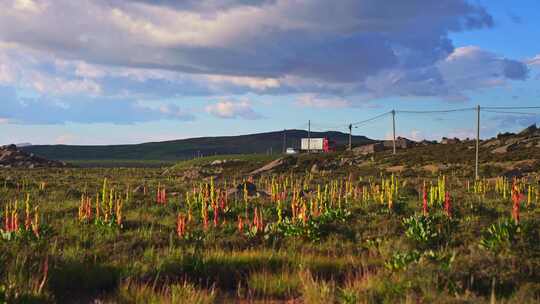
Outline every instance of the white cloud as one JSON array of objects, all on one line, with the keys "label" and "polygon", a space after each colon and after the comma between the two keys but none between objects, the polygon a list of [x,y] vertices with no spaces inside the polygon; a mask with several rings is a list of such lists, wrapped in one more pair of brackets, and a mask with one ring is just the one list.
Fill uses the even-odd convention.
[{"label": "white cloud", "polygon": [[9,119],[5,118],[1,118],[0,116],[0,125],[5,124],[9,124],[10,120],[9,122]]},{"label": "white cloud", "polygon": [[183,110],[179,107],[175,105],[171,104],[167,104],[169,105],[161,105],[159,108],[159,112],[166,116],[170,118],[185,119],[185,118],[190,116],[191,115],[184,110]]},{"label": "white cloud", "polygon": [[14,0],[13,4],[13,8],[16,10],[26,12],[32,13],[34,14],[42,12],[45,8],[46,7],[44,3],[39,3],[33,0]]},{"label": "white cloud", "polygon": [[76,65],[75,71],[75,75],[85,78],[101,78],[105,76],[107,72],[106,73],[105,69],[100,67],[96,65],[89,64],[85,62],[78,62]]},{"label": "white cloud", "polygon": [[462,139],[470,138],[474,138],[476,137],[476,133],[474,129],[470,128],[456,128],[451,130],[450,130],[447,136],[446,137],[454,138],[454,137]]},{"label": "white cloud", "polygon": [[237,101],[239,102],[231,101],[219,101],[219,102],[209,105],[205,107],[206,112],[214,116],[221,118],[230,119],[234,118],[253,119],[258,119],[263,117],[254,111],[249,102],[245,101]]},{"label": "white cloud", "polygon": [[540,66],[540,54],[539,54],[534,57],[526,61],[526,63],[530,66]]},{"label": "white cloud", "polygon": [[345,99],[337,98],[324,98],[311,94],[306,94],[301,96],[296,100],[296,104],[303,107],[322,108],[343,108],[351,106],[351,102]]},{"label": "white cloud", "polygon": [[213,83],[224,84],[231,84],[243,87],[247,87],[256,90],[264,90],[269,89],[276,88],[280,87],[280,82],[278,79],[272,78],[245,77],[234,76],[212,75],[207,76],[208,81]]},{"label": "white cloud", "polygon": [[15,77],[14,73],[9,65],[1,63],[0,64],[0,84],[9,84],[14,82],[15,81]]},{"label": "white cloud", "polygon": [[38,92],[43,94],[64,95],[73,95],[83,93],[91,95],[99,95],[102,90],[101,86],[97,83],[91,80],[86,79],[78,80],[69,80],[39,73],[34,73],[30,80],[30,86]]},{"label": "white cloud", "polygon": [[59,136],[55,139],[55,143],[58,144],[68,144],[75,141],[76,138],[77,140],[77,137],[71,134],[64,134]]},{"label": "white cloud", "polygon": [[505,58],[475,46],[458,47],[446,57],[438,61],[432,66],[416,69],[392,69],[368,78],[365,83],[365,89],[372,94],[373,98],[379,97],[398,96],[442,97],[448,100],[463,101],[468,99],[467,95],[470,91],[507,85],[510,80],[523,80],[527,78],[529,72],[527,66],[521,62]]},{"label": "white cloud", "polygon": [[[417,67],[432,63],[452,50],[451,43],[447,37],[448,33],[492,26],[493,21],[483,8],[472,4],[465,0],[442,0],[435,4],[429,0],[409,2],[395,1],[374,3],[369,0],[345,0],[336,5],[325,0],[301,1],[258,1],[253,5],[245,5],[245,1],[227,1],[236,5],[225,6],[212,0],[201,0],[199,5],[158,5],[152,1],[110,1],[106,0],[84,1],[58,0],[19,1],[19,7],[40,7],[40,18],[30,18],[13,6],[4,7],[0,14],[0,39],[56,54],[61,57],[96,63],[104,63],[121,66],[155,68],[201,74],[270,78],[277,78],[293,75],[330,81],[343,81],[360,80],[384,69],[398,65]],[[200,11],[194,7],[207,7]],[[416,35],[406,35],[412,31]]]},{"label": "white cloud", "polygon": [[[235,96],[249,93],[275,95],[299,94],[296,105],[322,109],[358,106],[379,98],[399,96],[441,97],[454,100],[465,100],[468,91],[506,85],[509,81],[526,79],[527,71],[522,63],[501,57],[476,47],[453,48],[450,33],[493,26],[493,20],[484,8],[465,0],[432,0],[401,1],[343,0],[338,4],[325,0],[299,1],[275,0],[188,0],[184,1],[118,0],[7,0],[0,11],[0,84],[55,99],[67,109],[77,98],[102,97],[109,99],[122,98],[129,111],[133,111],[137,100],[177,99],[182,96]],[[251,119],[260,117],[249,103],[225,100],[206,107],[207,112],[221,118],[241,117]],[[173,107],[157,105],[150,111],[152,119],[181,117],[189,120],[191,116]],[[122,112],[116,106],[102,102],[103,111]],[[62,115],[75,114],[65,110]]]}]

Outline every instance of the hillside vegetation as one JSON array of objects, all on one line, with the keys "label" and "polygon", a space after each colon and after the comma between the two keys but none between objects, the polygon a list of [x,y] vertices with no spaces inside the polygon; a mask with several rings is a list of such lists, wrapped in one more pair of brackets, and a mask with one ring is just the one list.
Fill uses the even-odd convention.
[{"label": "hillside vegetation", "polygon": [[[377,303],[538,303],[540,298],[540,152],[535,131],[525,134],[506,135],[482,143],[481,178],[474,180],[473,142],[419,145],[398,151],[395,156],[388,150],[366,155],[355,151],[284,156],[258,154],[214,156],[182,161],[168,168],[4,168],[0,173],[0,303]],[[492,152],[502,146],[509,146],[503,151]]]},{"label": "hillside vegetation", "polygon": [[[194,138],[179,140],[128,145],[92,146],[46,145],[38,145],[25,147],[21,149],[52,160],[73,161],[78,161],[82,160],[89,161],[103,160],[107,161],[116,160],[156,160],[165,161],[191,159],[199,155],[207,156],[233,154],[265,154],[271,151],[277,154],[281,152],[283,147],[283,131],[234,136]],[[337,132],[312,132],[312,137],[327,137],[342,146],[348,143],[348,134]],[[301,138],[308,136],[307,132],[302,130],[286,130],[287,147],[298,147]],[[353,144],[364,144],[373,141],[363,136],[353,136]]]}]

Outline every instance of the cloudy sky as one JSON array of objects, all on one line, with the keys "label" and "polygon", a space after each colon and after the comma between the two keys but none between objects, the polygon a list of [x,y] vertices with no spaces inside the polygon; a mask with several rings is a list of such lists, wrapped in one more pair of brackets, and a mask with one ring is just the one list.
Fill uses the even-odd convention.
[{"label": "cloudy sky", "polygon": [[[229,135],[305,127],[310,119],[314,130],[336,129],[346,131],[346,124],[366,119],[392,109],[423,110],[487,106],[540,106],[540,21],[537,16],[540,6],[536,0],[510,1],[437,0],[339,0],[77,0],[0,0],[0,144],[27,142],[38,144],[94,144],[133,143],[212,135]],[[397,115],[398,134],[416,139],[449,136],[470,137],[474,131],[473,112],[444,115]],[[484,113],[481,133],[489,137],[501,130],[516,130],[539,120],[539,116],[501,113]],[[355,133],[380,138],[388,136],[391,124],[386,118],[356,129]]]}]

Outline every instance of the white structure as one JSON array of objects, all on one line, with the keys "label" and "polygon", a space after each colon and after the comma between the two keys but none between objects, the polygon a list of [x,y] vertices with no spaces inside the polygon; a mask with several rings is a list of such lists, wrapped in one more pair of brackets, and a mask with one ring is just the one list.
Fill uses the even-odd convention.
[{"label": "white structure", "polygon": [[302,138],[301,141],[301,150],[303,150],[308,151],[306,150],[315,151],[326,151],[328,148],[328,140],[325,138]]}]

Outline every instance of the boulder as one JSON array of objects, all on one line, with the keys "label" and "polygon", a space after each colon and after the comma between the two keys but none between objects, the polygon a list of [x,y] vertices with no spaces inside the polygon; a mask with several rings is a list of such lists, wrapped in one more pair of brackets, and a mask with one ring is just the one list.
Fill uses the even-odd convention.
[{"label": "boulder", "polygon": [[209,164],[212,166],[216,166],[221,165],[227,162],[225,161],[227,160],[215,160]]},{"label": "boulder", "polygon": [[532,124],[532,125],[526,128],[520,132],[519,131],[518,135],[523,136],[527,136],[536,135],[540,133],[540,129],[535,125],[537,124]]},{"label": "boulder", "polygon": [[497,148],[491,151],[491,153],[496,154],[503,154],[508,152],[511,151],[515,150],[517,148],[517,144],[516,143],[512,143],[512,144],[505,145]]},{"label": "boulder", "polygon": [[374,153],[383,151],[385,147],[383,143],[374,143],[372,144],[365,145],[357,147],[356,147],[352,149],[353,154],[357,156],[364,155],[372,154]]},{"label": "boulder", "polygon": [[497,146],[501,145],[501,140],[497,139],[487,140],[483,145],[482,143],[482,147],[488,148]]},{"label": "boulder", "polygon": [[265,165],[264,166],[249,173],[249,175],[256,175],[273,170],[292,165],[296,162],[296,158],[295,158],[291,156],[289,156],[285,157],[279,158]]},{"label": "boulder", "polygon": [[456,144],[461,142],[459,138],[449,138],[443,137],[441,141],[441,144]]},{"label": "boulder", "polygon": [[[397,137],[395,141],[396,148],[401,149],[405,149],[413,147],[416,145],[416,142],[403,137]],[[383,143],[384,147],[387,148],[393,148],[394,143],[393,140],[385,140]]]},{"label": "boulder", "polygon": [[0,167],[7,168],[27,168],[29,169],[41,167],[64,167],[67,165],[65,163],[58,161],[54,161],[45,159],[19,149],[14,145],[8,145],[6,146],[0,147]]},{"label": "boulder", "polygon": [[237,185],[236,190],[239,192],[243,192],[245,188],[247,191],[249,196],[253,196],[257,194],[257,188],[255,184],[251,182],[247,181],[243,183]]}]

